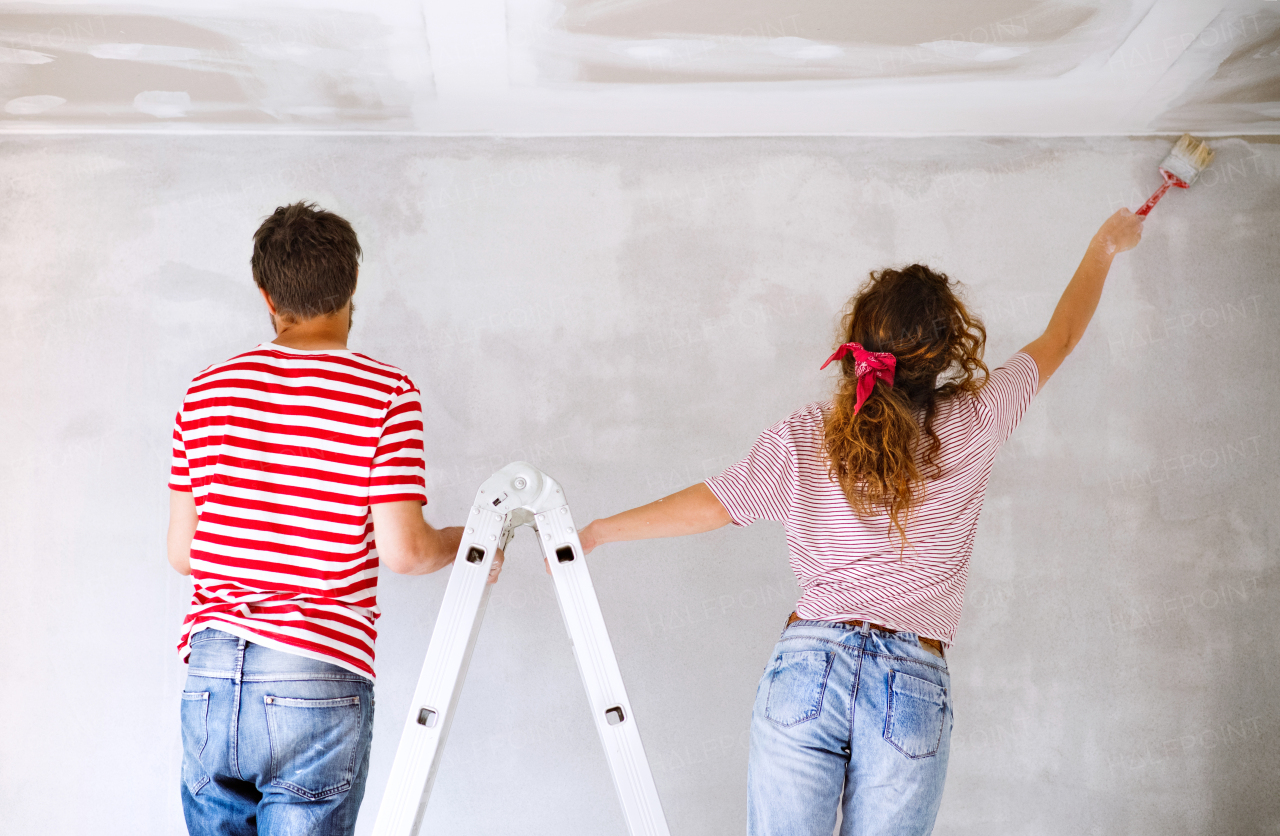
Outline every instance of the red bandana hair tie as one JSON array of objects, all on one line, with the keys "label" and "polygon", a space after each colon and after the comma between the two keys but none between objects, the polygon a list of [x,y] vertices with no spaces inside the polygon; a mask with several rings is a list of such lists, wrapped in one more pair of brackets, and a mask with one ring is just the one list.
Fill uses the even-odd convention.
[{"label": "red bandana hair tie", "polygon": [[896,360],[893,354],[886,352],[867,352],[857,341],[840,345],[820,369],[825,369],[830,363],[844,359],[848,354],[853,353],[857,381],[854,414],[858,412],[872,391],[877,379],[882,380],[889,386],[893,385]]}]

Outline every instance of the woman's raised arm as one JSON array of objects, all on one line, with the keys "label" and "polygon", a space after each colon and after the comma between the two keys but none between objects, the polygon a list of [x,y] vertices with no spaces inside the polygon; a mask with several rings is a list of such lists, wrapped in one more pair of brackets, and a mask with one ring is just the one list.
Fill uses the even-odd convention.
[{"label": "woman's raised arm", "polygon": [[1081,339],[1097,307],[1114,255],[1136,247],[1141,238],[1143,217],[1122,208],[1106,220],[1092,239],[1083,259],[1065,290],[1043,334],[1022,349],[1035,360],[1039,371],[1039,387],[1045,383]]}]

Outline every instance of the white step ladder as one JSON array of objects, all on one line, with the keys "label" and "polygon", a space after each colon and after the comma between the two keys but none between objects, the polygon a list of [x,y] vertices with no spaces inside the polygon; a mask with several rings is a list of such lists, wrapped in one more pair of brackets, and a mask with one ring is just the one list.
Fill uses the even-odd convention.
[{"label": "white step ladder", "polygon": [[496,549],[505,547],[515,529],[527,523],[533,528],[550,569],[560,607],[630,835],[639,836],[670,835],[564,493],[558,483],[528,463],[514,461],[484,482],[471,508],[376,821],[373,836],[417,836],[473,650],[491,587],[487,580]]}]

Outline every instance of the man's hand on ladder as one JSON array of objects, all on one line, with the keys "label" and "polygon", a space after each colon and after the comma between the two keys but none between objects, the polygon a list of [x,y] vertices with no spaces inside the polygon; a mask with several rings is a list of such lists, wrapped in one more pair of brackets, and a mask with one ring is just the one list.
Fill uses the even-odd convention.
[{"label": "man's hand on ladder", "polygon": [[503,550],[499,548],[495,552],[493,560],[487,580],[489,584],[496,583],[502,568],[505,558]]}]

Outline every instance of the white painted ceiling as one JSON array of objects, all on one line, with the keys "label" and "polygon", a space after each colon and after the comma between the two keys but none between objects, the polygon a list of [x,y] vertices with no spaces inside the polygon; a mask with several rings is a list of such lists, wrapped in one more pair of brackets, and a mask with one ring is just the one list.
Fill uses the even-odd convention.
[{"label": "white painted ceiling", "polygon": [[277,0],[252,5],[224,0],[165,0],[152,4],[0,4],[0,132],[97,131],[393,132],[432,135],[1039,134],[1280,133],[1280,2],[1276,0],[553,0]]}]

